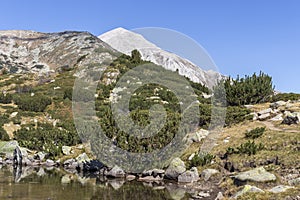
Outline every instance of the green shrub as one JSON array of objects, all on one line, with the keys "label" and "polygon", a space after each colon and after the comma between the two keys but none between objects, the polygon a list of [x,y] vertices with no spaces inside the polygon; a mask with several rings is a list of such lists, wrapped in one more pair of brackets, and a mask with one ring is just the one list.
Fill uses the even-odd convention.
[{"label": "green shrub", "polygon": [[245,132],[245,136],[246,138],[255,139],[259,137],[264,133],[266,128],[264,127],[258,127],[254,129],[253,129],[250,131]]},{"label": "green shrub", "polygon": [[28,94],[24,94],[20,95],[16,95],[14,98],[14,102],[18,105],[19,109],[23,110],[24,111],[43,112],[46,108],[46,107],[52,103],[52,101],[50,97],[43,95],[37,95],[31,96]]},{"label": "green shrub", "polygon": [[[224,86],[226,93],[226,100],[228,105],[233,106],[239,106],[249,104],[253,104],[260,103],[268,101],[274,92],[274,88],[271,77],[261,72],[258,76],[255,73],[251,76],[246,76],[243,78],[238,78],[234,79],[230,77],[218,84]],[[222,87],[216,86],[214,91],[216,96],[223,95]]]},{"label": "green shrub", "polygon": [[233,154],[246,154],[250,156],[250,155],[254,155],[259,151],[265,148],[264,147],[262,144],[262,143],[257,144],[253,141],[247,141],[247,142],[242,144],[238,147],[237,148],[229,147],[227,148],[226,152],[228,155]]},{"label": "green shrub", "polygon": [[203,166],[211,163],[211,162],[215,157],[216,156],[209,153],[204,152],[203,154],[202,152],[197,154],[196,154],[189,163],[189,166],[190,168],[193,167]]},{"label": "green shrub", "polygon": [[10,139],[8,134],[7,133],[3,128],[4,127],[0,126],[0,140],[7,141]]},{"label": "green shrub", "polygon": [[2,94],[4,93],[0,94],[0,103],[7,104],[11,103],[12,101],[12,95],[10,94]]},{"label": "green shrub", "polygon": [[59,156],[61,153],[61,147],[65,145],[69,146],[78,144],[81,141],[76,131],[69,131],[55,127],[49,124],[38,124],[38,128],[32,127],[24,127],[14,132],[14,136],[21,146],[34,150],[47,152],[51,157]]},{"label": "green shrub", "polygon": [[277,94],[273,96],[272,95],[271,102],[282,101],[286,101],[290,100],[292,101],[299,100],[300,98],[300,94],[292,93],[281,93]]}]

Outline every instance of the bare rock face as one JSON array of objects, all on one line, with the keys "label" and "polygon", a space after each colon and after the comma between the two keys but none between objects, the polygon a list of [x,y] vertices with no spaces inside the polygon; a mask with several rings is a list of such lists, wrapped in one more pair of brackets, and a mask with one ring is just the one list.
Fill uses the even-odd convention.
[{"label": "bare rock face", "polygon": [[152,43],[148,41],[141,35],[127,30],[123,28],[117,28],[99,36],[100,39],[107,43],[115,49],[125,54],[130,55],[132,50],[137,49],[141,54],[143,59],[154,63],[163,67],[168,70],[174,71],[178,70],[179,75],[185,76],[189,78],[194,82],[201,83],[205,85],[210,88],[217,83],[217,81],[224,77],[217,72],[210,70],[206,71],[202,69],[188,60],[184,59],[173,53],[168,52],[161,49]]},{"label": "bare rock face", "polygon": [[75,67],[80,63],[88,62],[91,63],[101,60],[101,56],[95,56],[95,54],[105,53],[109,55],[112,53],[116,53],[116,51],[96,37],[87,32],[76,32],[46,33],[42,33],[30,31],[18,31],[0,31],[0,70],[5,69],[12,73],[32,72],[41,73],[46,73],[58,71],[62,69],[67,69]]}]

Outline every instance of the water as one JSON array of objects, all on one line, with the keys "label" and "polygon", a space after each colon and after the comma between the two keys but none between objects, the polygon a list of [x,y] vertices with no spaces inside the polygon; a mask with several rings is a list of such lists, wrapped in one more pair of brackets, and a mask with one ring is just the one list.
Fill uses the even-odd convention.
[{"label": "water", "polygon": [[146,183],[135,181],[113,180],[104,180],[104,177],[87,177],[77,174],[66,173],[63,169],[53,168],[43,169],[45,168],[32,168],[24,167],[21,169],[15,169],[11,166],[0,166],[0,199],[27,200],[88,200],[120,200],[143,200],[180,199],[184,200],[189,199],[189,195],[182,187],[178,187],[177,183]]}]

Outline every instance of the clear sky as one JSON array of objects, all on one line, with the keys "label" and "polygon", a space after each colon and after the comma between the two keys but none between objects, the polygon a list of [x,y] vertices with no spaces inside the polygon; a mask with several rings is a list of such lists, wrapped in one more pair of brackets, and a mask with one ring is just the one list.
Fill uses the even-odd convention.
[{"label": "clear sky", "polygon": [[262,71],[272,76],[277,90],[288,92],[300,92],[300,1],[296,0],[219,0],[185,0],[153,0],[149,1],[143,0],[105,0],[83,0],[79,1],[73,0],[51,0],[47,1],[39,0],[3,0],[0,4],[0,30],[17,29],[23,29],[44,32],[54,32],[68,30],[77,30],[88,31],[96,35],[100,34],[117,27],[123,27],[127,29],[132,29],[142,27],[162,27],[172,29],[188,35],[204,47],[216,63],[221,73],[235,77],[237,74],[244,75]]}]

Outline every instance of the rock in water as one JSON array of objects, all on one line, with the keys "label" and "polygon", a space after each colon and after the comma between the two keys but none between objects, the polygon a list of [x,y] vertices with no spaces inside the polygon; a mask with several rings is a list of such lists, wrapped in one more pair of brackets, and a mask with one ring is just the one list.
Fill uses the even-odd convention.
[{"label": "rock in water", "polygon": [[19,146],[17,146],[14,151],[13,160],[14,165],[22,165],[22,154],[21,150]]},{"label": "rock in water", "polygon": [[174,158],[167,169],[165,173],[165,176],[170,179],[177,179],[179,175],[185,172],[186,170],[186,168],[184,162],[179,158]]},{"label": "rock in water", "polygon": [[84,163],[83,164],[83,172],[97,172],[106,167],[105,166],[105,165],[99,161],[97,160],[91,160],[91,161]]},{"label": "rock in water", "polygon": [[106,175],[109,177],[117,178],[121,178],[125,177],[125,172],[118,166],[114,166]]},{"label": "rock in water", "polygon": [[233,177],[236,179],[242,181],[246,181],[261,182],[265,182],[276,181],[276,177],[275,175],[268,172],[262,167],[258,167],[260,168],[255,168],[255,169],[240,173],[237,175]]}]

